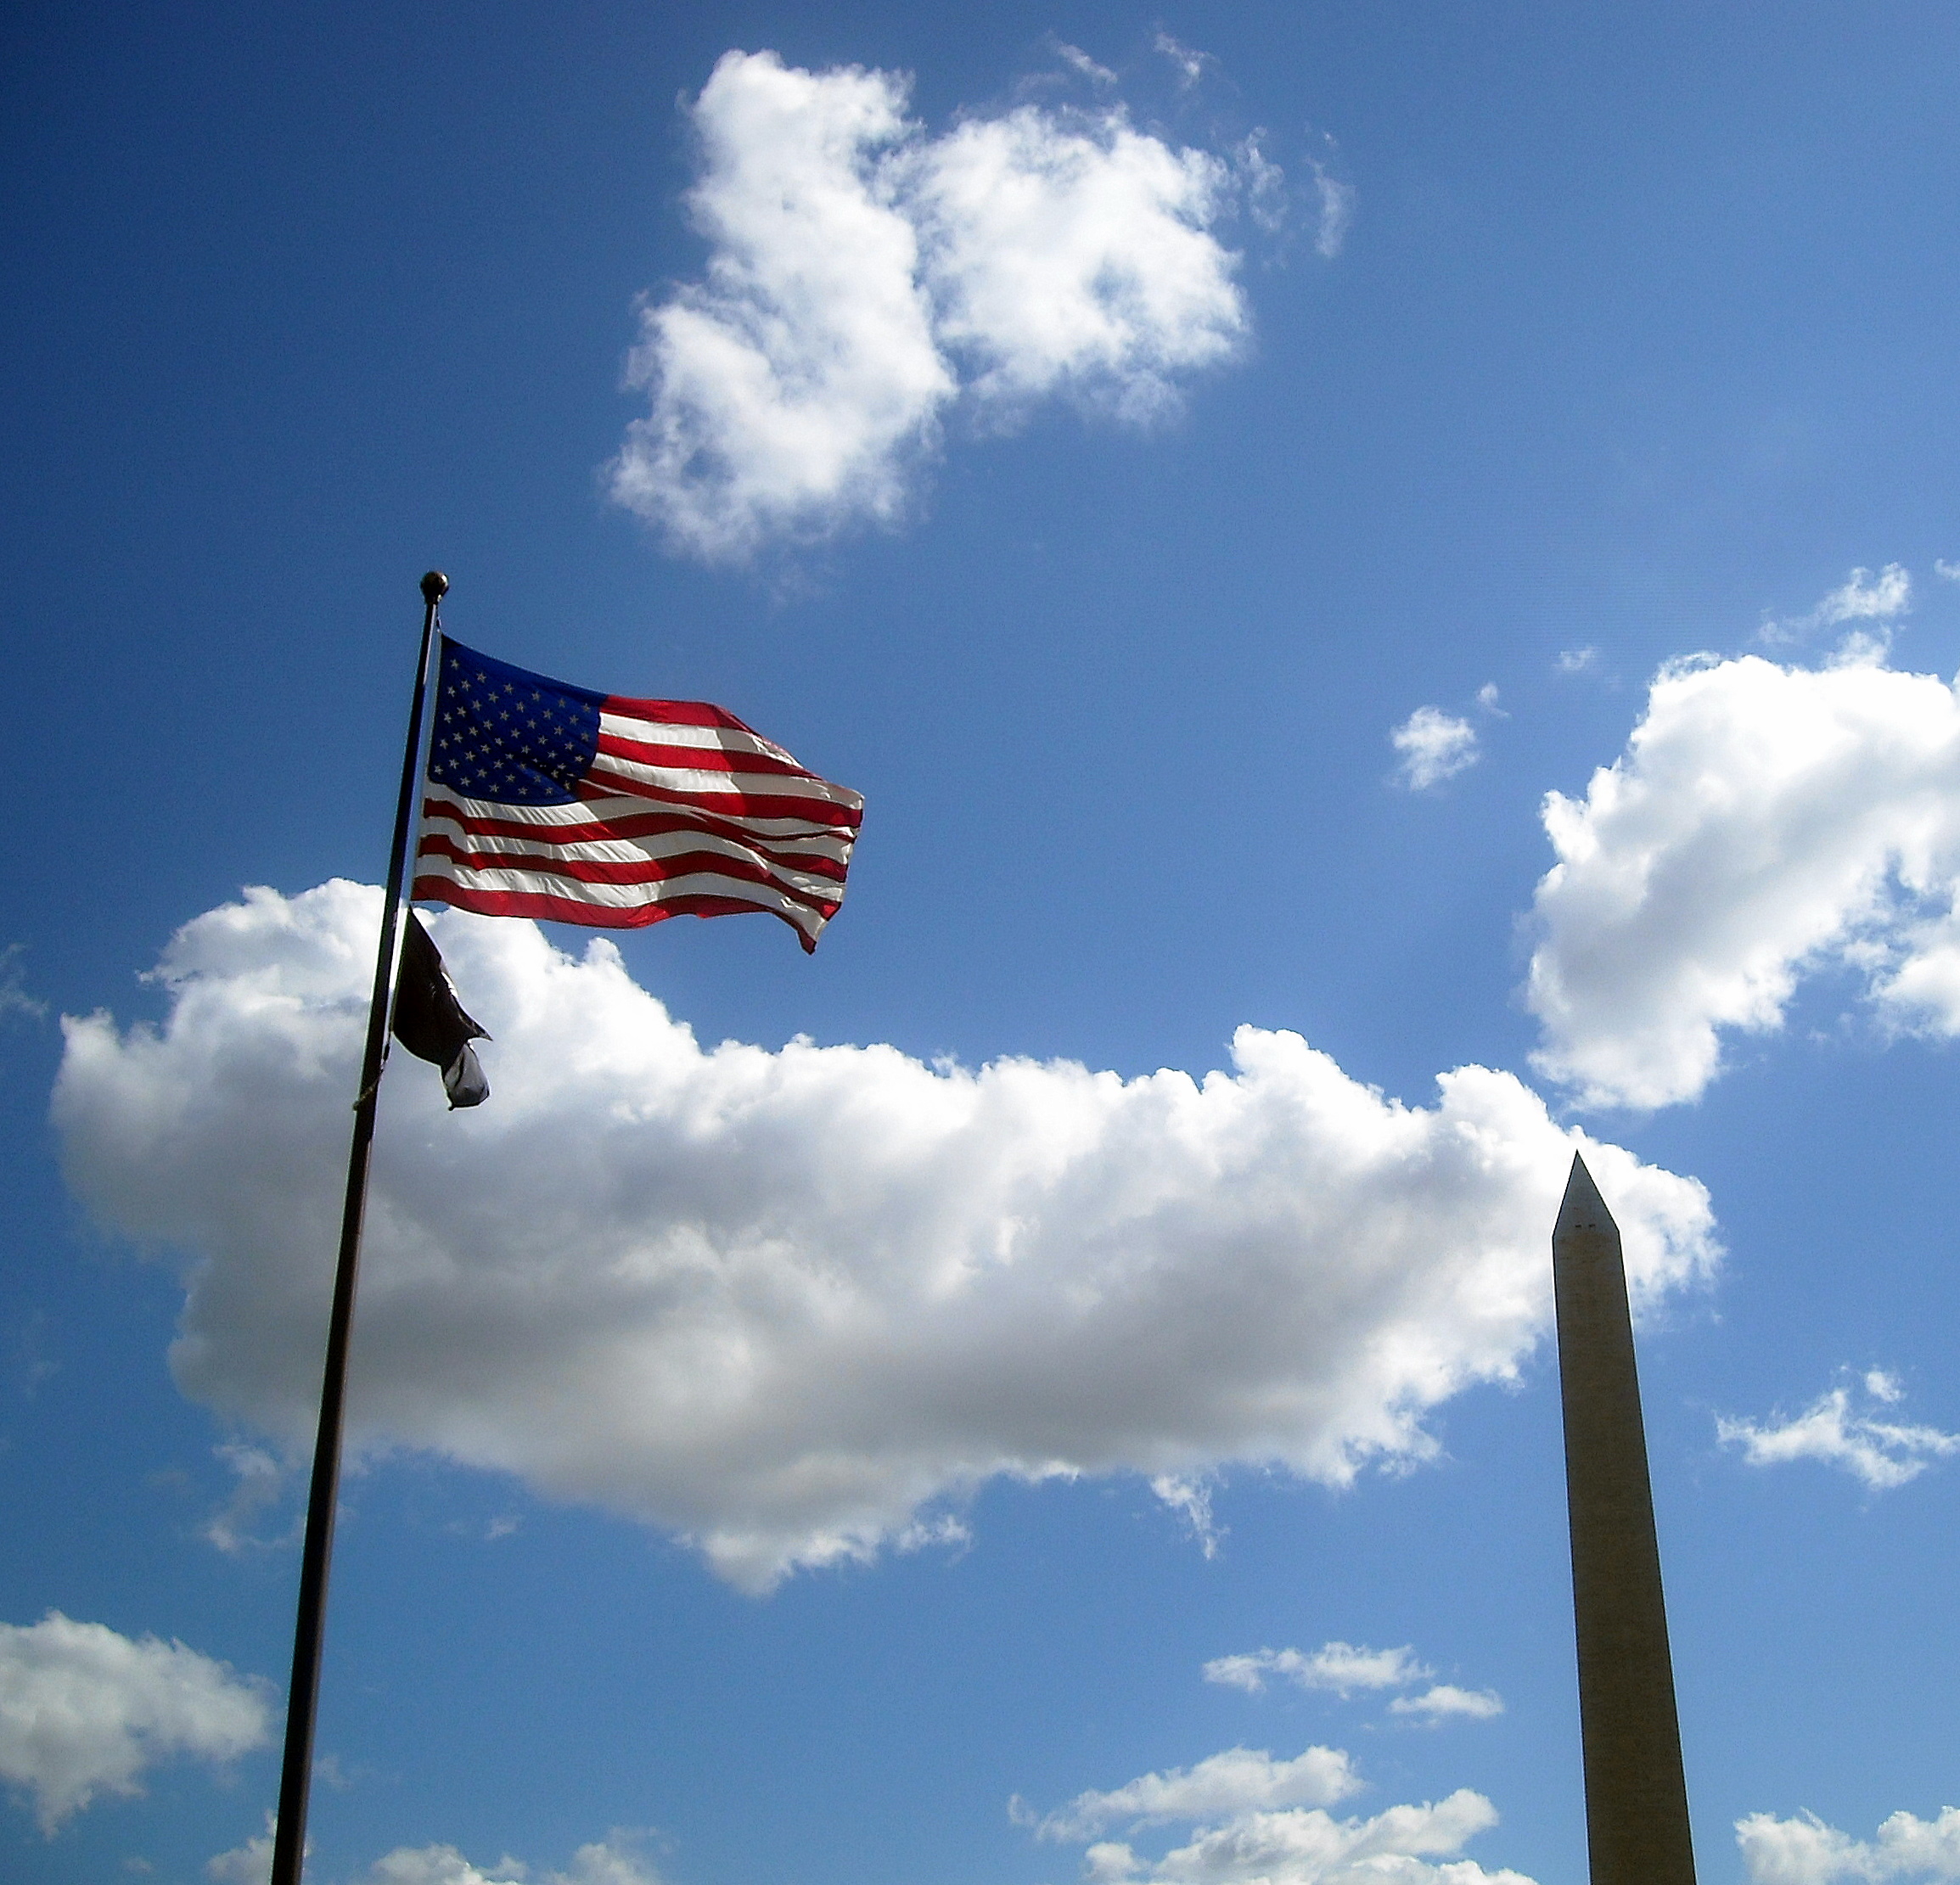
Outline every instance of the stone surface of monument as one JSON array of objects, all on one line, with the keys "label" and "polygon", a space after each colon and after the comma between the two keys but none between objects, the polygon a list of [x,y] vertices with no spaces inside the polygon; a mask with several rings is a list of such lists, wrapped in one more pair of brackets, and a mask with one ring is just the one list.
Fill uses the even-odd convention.
[{"label": "stone surface of monument", "polygon": [[1619,1231],[1581,1158],[1575,1155],[1553,1238],[1555,1299],[1566,1461],[1591,1885],[1693,1885],[1695,1877],[1661,1574],[1626,1277]]}]

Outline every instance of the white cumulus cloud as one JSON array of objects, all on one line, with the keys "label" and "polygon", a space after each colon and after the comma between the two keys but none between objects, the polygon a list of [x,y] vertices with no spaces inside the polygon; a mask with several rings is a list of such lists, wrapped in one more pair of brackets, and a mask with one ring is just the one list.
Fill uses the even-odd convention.
[{"label": "white cumulus cloud", "polygon": [[1929,1821],[1901,1810],[1883,1821],[1873,1841],[1857,1841],[1808,1813],[1784,1820],[1763,1812],[1738,1820],[1736,1832],[1751,1885],[1879,1885],[1895,1880],[1931,1882],[1960,1880],[1960,1809],[1948,1806]]},{"label": "white cumulus cloud", "polygon": [[1960,702],[1946,682],[1867,660],[1807,670],[1750,657],[1674,664],[1660,671],[1621,758],[1595,772],[1583,799],[1548,794],[1542,815],[1558,861],[1537,886],[1527,1001],[1544,1031],[1536,1064],[1588,1104],[1651,1108],[1695,1097],[1719,1072],[1724,1035],[1776,1030],[1802,977],[1831,968],[1859,975],[1882,1026],[1946,1037],[1960,1032]]},{"label": "white cumulus cloud", "polygon": [[1128,1842],[1100,1842],[1087,1847],[1083,1875],[1090,1885],[1532,1885],[1525,1876],[1508,1869],[1493,1871],[1458,1855],[1469,1840],[1496,1825],[1498,1817],[1487,1798],[1465,1788],[1437,1803],[1395,1806],[1371,1817],[1340,1820],[1320,1807],[1228,1809],[1216,1823],[1196,1826],[1189,1841],[1154,1860],[1139,1855]]},{"label": "white cumulus cloud", "polygon": [[1261,1693],[1269,1675],[1288,1680],[1303,1688],[1331,1691],[1345,1698],[1354,1691],[1407,1686],[1429,1677],[1435,1672],[1417,1660],[1411,1645],[1379,1651],[1336,1640],[1308,1654],[1291,1647],[1226,1656],[1208,1661],[1202,1669],[1205,1680]]},{"label": "white cumulus cloud", "polygon": [[1234,172],[1221,159],[1135,131],[1117,111],[1073,121],[1026,105],[1000,119],[969,121],[915,152],[909,196],[926,250],[925,274],[941,342],[961,363],[973,399],[1014,412],[1039,396],[1068,390],[1132,420],[1148,420],[1174,407],[1180,377],[1233,357],[1248,326],[1230,255],[1210,233],[1233,187]]},{"label": "white cumulus cloud", "polygon": [[1014,1816],[1034,1825],[1037,1837],[1070,1843],[1084,1843],[1111,1826],[1217,1820],[1266,1809],[1333,1805],[1362,1787],[1345,1752],[1311,1746],[1293,1759],[1276,1761],[1268,1752],[1236,1748],[1210,1757],[1190,1768],[1150,1773],[1108,1792],[1083,1792],[1064,1807],[1037,1819],[1014,1803],[1009,1809]]},{"label": "white cumulus cloud", "polygon": [[[1847,1471],[1874,1491],[1904,1485],[1936,1459],[1960,1453],[1960,1436],[1930,1427],[1884,1419],[1858,1405],[1850,1387],[1842,1384],[1829,1389],[1793,1417],[1760,1422],[1718,1416],[1717,1433],[1721,1443],[1739,1447],[1749,1465],[1769,1466],[1809,1459]],[[1873,1370],[1864,1379],[1865,1395],[1883,1407],[1896,1404],[1901,1394],[1892,1377]]]},{"label": "white cumulus cloud", "polygon": [[1411,791],[1424,791],[1463,771],[1475,762],[1480,755],[1479,734],[1469,721],[1431,705],[1420,706],[1390,733],[1390,743],[1400,755],[1403,782]]},{"label": "white cumulus cloud", "polygon": [[712,246],[706,278],[643,311],[643,332],[631,377],[652,390],[651,413],[632,425],[611,474],[615,499],[660,523],[675,541],[708,558],[747,556],[769,535],[817,536],[842,515],[891,520],[902,508],[908,463],[932,443],[937,412],[956,388],[932,336],[929,310],[918,280],[918,239],[880,160],[913,138],[901,77],[852,67],[814,73],[786,67],[772,53],[724,55],[692,109],[704,172],[688,199],[694,222]]},{"label": "white cumulus cloud", "polygon": [[657,1885],[656,1874],[633,1852],[611,1842],[599,1842],[580,1848],[569,1871],[551,1872],[536,1881],[528,1865],[506,1856],[486,1868],[473,1864],[454,1845],[434,1844],[420,1848],[397,1848],[373,1864],[363,1885]]},{"label": "white cumulus cloud", "polygon": [[41,1830],[49,1836],[99,1793],[135,1796],[144,1769],[179,1754],[226,1763],[266,1743],[270,1728],[267,1684],[236,1676],[228,1667],[174,1641],[128,1638],[101,1624],[75,1621],[52,1611],[39,1624],[25,1626],[0,1624],[0,1778],[31,1797]]},{"label": "white cumulus cloud", "polygon": [[[991,1477],[1129,1472],[1191,1480],[1235,1461],[1269,1463],[1339,1485],[1370,1461],[1412,1462],[1435,1450],[1423,1415],[1468,1383],[1509,1377],[1548,1325],[1547,1236],[1575,1147],[1581,1147],[1620,1221],[1641,1296],[1692,1281],[1716,1255],[1704,1188],[1553,1122],[1539,1097],[1511,1075],[1472,1066],[1441,1076],[1432,1107],[1385,1099],[1292,1034],[1240,1029],[1229,1072],[1121,1078],[1064,1062],[929,1066],[888,1046],[701,1046],[598,939],[574,959],[528,923],[449,913],[434,928],[458,986],[495,1036],[494,1102],[454,1116],[418,1063],[398,1059],[383,1093],[352,1368],[351,1445],[418,1447],[646,1519],[694,1540],[726,1577],[761,1589],[794,1566],[862,1557]],[[290,898],[260,889],[184,926],[157,972],[170,1007],[160,1028],[70,1017],[53,1107],[70,1185],[104,1223],[181,1255],[185,1300],[171,1361],[187,1394],[303,1456],[308,1442],[379,892],[339,881]]]},{"label": "white cumulus cloud", "polygon": [[[442,1843],[393,1849],[361,1875],[361,1885],[660,1885],[658,1875],[626,1840],[615,1837],[579,1848],[569,1869],[537,1875],[525,1863],[508,1855],[485,1865],[469,1860],[455,1845]],[[207,1875],[219,1885],[267,1885],[273,1846],[269,1815],[267,1833],[213,1858],[206,1865]]]},{"label": "white cumulus cloud", "polygon": [[1261,160],[1257,173],[1135,129],[1119,104],[1082,112],[1026,105],[930,137],[908,114],[905,77],[853,66],[803,71],[770,53],[728,52],[689,108],[702,166],[687,206],[711,250],[704,278],[646,305],[630,376],[651,398],[609,470],[614,498],[660,526],[675,547],[711,560],[743,560],[770,541],[814,541],[851,523],[896,521],[956,399],[996,427],[1058,393],[1132,421],[1170,411],[1184,378],[1236,356],[1250,329],[1234,255],[1212,230],[1244,190],[1269,199],[1278,171]]}]

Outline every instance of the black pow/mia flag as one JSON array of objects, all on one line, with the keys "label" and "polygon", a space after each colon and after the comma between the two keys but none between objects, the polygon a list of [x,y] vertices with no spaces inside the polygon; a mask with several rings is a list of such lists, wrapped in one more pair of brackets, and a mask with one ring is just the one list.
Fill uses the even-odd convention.
[{"label": "black pow/mia flag", "polygon": [[435,944],[412,907],[407,911],[396,990],[391,1032],[407,1052],[440,1067],[452,1109],[477,1106],[489,1097],[489,1082],[470,1044],[474,1039],[491,1039],[487,1032],[463,1008]]}]

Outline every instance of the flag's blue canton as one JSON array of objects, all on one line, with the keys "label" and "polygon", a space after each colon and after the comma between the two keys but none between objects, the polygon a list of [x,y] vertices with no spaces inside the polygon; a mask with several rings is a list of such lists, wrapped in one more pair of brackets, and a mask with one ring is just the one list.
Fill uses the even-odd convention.
[{"label": "flag's blue canton", "polygon": [[601,705],[607,696],[561,683],[476,653],[446,637],[427,777],[469,798],[513,804],[538,805],[570,803],[597,751]]}]

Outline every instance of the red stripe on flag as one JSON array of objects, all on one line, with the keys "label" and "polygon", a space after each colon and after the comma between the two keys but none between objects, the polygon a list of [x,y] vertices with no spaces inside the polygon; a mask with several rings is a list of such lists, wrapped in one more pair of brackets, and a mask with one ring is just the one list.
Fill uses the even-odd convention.
[{"label": "red stripe on flag", "polygon": [[[762,839],[739,824],[699,814],[651,811],[573,824],[540,824],[527,821],[464,815],[451,800],[429,799],[423,805],[424,827],[438,823],[453,827],[467,837],[504,838],[548,848],[612,841],[628,842],[677,834],[718,839],[779,867],[845,881],[847,861],[814,846],[841,844],[847,850],[850,840],[828,829],[814,833],[798,847],[798,840]],[[421,849],[425,851],[435,833],[425,832]]]},{"label": "red stripe on flag", "polygon": [[795,931],[806,954],[815,952],[816,937],[793,919],[751,901],[708,895],[689,895],[625,907],[598,906],[576,899],[536,893],[480,890],[457,884],[444,878],[416,878],[411,889],[412,900],[446,903],[452,906],[482,914],[557,921],[583,927],[643,928],[682,913],[703,917],[751,913],[777,914]]},{"label": "red stripe on flag", "polygon": [[812,822],[857,828],[862,818],[862,810],[811,797],[688,790],[660,786],[604,766],[603,757],[595,760],[577,788],[581,798],[632,796],[662,803],[698,807],[726,816],[780,818],[799,817]]},{"label": "red stripe on flag", "polygon": [[719,727],[754,734],[755,731],[728,711],[708,702],[677,701],[607,696],[599,708],[603,714],[657,723]]}]

